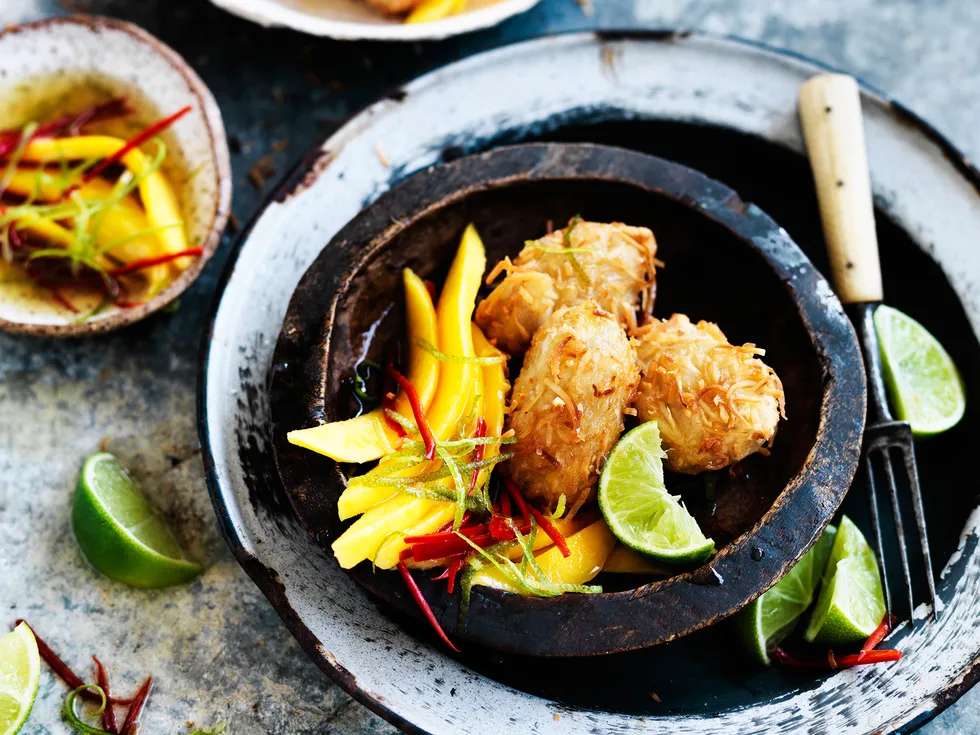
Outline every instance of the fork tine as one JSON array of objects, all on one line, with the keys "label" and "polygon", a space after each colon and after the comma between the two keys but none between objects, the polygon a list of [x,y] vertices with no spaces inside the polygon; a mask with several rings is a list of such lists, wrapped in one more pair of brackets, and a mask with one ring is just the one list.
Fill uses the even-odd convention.
[{"label": "fork tine", "polygon": [[907,589],[909,606],[908,610],[909,620],[912,621],[912,614],[915,608],[912,586],[912,580],[909,565],[905,533],[899,501],[898,489],[891,460],[890,446],[883,447],[884,464],[889,486],[889,498],[891,503],[897,536],[899,555]]},{"label": "fork tine", "polygon": [[932,608],[932,616],[934,620],[938,618],[938,604],[926,524],[921,490],[919,482],[916,460],[913,443],[903,443],[900,447],[909,481],[913,508],[920,541],[929,595]]},{"label": "fork tine", "polygon": [[882,581],[887,616],[891,620],[892,608],[891,595],[885,565],[884,552],[876,486],[874,478],[873,465],[870,452],[865,454],[865,468],[867,476],[868,489],[869,511],[874,547],[877,558],[879,571]]}]

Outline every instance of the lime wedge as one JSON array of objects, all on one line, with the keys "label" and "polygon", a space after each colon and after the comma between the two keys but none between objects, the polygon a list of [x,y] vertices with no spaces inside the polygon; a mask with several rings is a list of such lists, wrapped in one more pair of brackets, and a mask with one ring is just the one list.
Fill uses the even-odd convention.
[{"label": "lime wedge", "polygon": [[89,562],[100,572],[111,578],[136,587],[159,588],[187,582],[201,573],[203,568],[187,559],[174,535],[150,506],[138,487],[112,454],[98,453],[88,458],[84,465],[75,494],[72,511],[72,525],[78,543]]},{"label": "lime wedge", "polygon": [[940,433],[954,426],[963,416],[966,402],[963,382],[950,356],[938,341],[920,323],[892,307],[880,306],[875,310],[874,321],[879,339],[886,381],[898,417],[909,423],[914,434],[918,436],[928,436]]},{"label": "lime wedge", "polygon": [[696,522],[683,505],[678,496],[671,496],[665,489],[663,463],[666,454],[662,449],[659,429],[656,421],[650,421],[635,428],[622,436],[609,455],[600,476],[598,497],[601,510],[609,527],[621,543],[658,561],[674,564],[694,564],[706,560],[714,550],[714,542],[704,536]]},{"label": "lime wedge", "polygon": [[40,677],[40,659],[35,637],[26,623],[20,623],[14,630],[0,637],[0,735],[13,735],[21,730],[30,713],[37,693]]},{"label": "lime wedge", "polygon": [[804,635],[805,640],[830,647],[861,644],[880,624],[885,614],[884,597],[876,558],[862,533],[850,519],[843,516],[824,573],[820,595]]},{"label": "lime wedge", "polygon": [[760,663],[770,665],[769,652],[780,643],[795,627],[799,619],[812,602],[833,544],[837,529],[829,525],[816,543],[782,579],[739,612],[734,620],[736,629],[744,644]]}]

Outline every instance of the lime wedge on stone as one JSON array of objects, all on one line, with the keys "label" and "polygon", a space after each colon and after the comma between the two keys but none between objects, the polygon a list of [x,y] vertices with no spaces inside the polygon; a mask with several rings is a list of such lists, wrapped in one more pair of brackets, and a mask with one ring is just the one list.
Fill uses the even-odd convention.
[{"label": "lime wedge on stone", "polygon": [[657,423],[652,421],[640,425],[622,436],[609,455],[600,476],[598,497],[601,510],[609,527],[621,543],[658,561],[673,564],[695,564],[706,560],[714,550],[714,541],[706,538],[677,496],[671,496],[665,489],[663,463],[665,456]]},{"label": "lime wedge on stone", "polygon": [[736,629],[744,644],[759,662],[766,665],[770,664],[769,652],[780,643],[795,627],[799,619],[810,605],[818,587],[836,535],[836,528],[828,526],[816,543],[782,579],[739,612],[734,620]]},{"label": "lime wedge on stone", "polygon": [[0,735],[13,735],[21,730],[31,711],[38,688],[40,676],[40,659],[35,637],[26,623],[20,623],[14,630],[0,637]]},{"label": "lime wedge on stone", "polygon": [[965,395],[962,380],[950,356],[938,341],[921,324],[894,308],[880,306],[875,310],[874,321],[880,344],[886,382],[898,417],[909,423],[915,436],[927,436],[937,434],[952,427],[962,418],[965,408]]},{"label": "lime wedge on stone", "polygon": [[830,647],[860,644],[878,627],[886,614],[881,581],[876,558],[862,533],[845,515],[841,521],[824,573],[821,591],[803,638]]},{"label": "lime wedge on stone", "polygon": [[177,540],[164,522],[154,511],[136,484],[112,454],[98,453],[86,459],[75,494],[72,511],[72,525],[78,543],[89,562],[100,572],[111,578],[136,587],[159,588],[187,582],[201,573],[202,568],[186,558]]}]

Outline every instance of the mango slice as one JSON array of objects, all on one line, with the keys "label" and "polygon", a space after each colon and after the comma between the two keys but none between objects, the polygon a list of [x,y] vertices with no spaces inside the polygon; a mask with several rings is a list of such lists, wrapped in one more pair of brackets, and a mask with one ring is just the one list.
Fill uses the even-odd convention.
[{"label": "mango slice", "polygon": [[[547,582],[576,585],[584,584],[592,579],[602,570],[604,562],[617,542],[615,537],[602,519],[565,538],[571,553],[568,558],[564,557],[559,549],[553,546],[535,556]],[[521,594],[526,592],[490,564],[473,574],[472,584],[485,586]]]},{"label": "mango slice", "polygon": [[[178,199],[165,176],[158,170],[145,177],[139,186],[140,196],[150,227],[161,228],[154,236],[159,240],[164,253],[174,253],[189,249]],[[21,160],[45,164],[92,159],[104,159],[116,154],[126,144],[123,140],[112,136],[95,135],[64,138],[40,138],[32,140],[26,147]],[[134,176],[140,176],[150,164],[150,160],[138,149],[132,149],[120,160]],[[193,261],[189,258],[182,258],[172,264],[182,269]],[[173,223],[181,223],[180,227],[173,227]]]},{"label": "mango slice", "polygon": [[[306,448],[341,462],[361,463],[379,459],[396,450],[402,440],[387,424],[381,407],[355,418],[290,432],[286,436],[290,443]],[[407,267],[403,272],[406,306],[407,328],[409,340],[408,379],[417,390],[423,409],[428,412],[439,382],[440,362],[416,344],[416,339],[422,339],[432,344],[437,343],[436,310],[423,280]],[[411,419],[412,412],[408,399],[402,392],[395,399],[394,410]]]},{"label": "mango slice", "polygon": [[665,575],[671,573],[664,567],[660,566],[642,554],[621,544],[617,544],[607,558],[603,566],[603,571],[611,573],[638,574],[654,574]]},{"label": "mango slice", "polygon": [[463,11],[466,5],[466,0],[422,0],[405,19],[405,24],[414,24],[432,22],[457,14]]}]

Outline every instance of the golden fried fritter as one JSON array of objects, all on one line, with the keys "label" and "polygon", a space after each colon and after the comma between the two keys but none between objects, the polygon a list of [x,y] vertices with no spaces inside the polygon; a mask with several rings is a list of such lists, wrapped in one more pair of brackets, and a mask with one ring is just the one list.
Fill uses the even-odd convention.
[{"label": "golden fried fritter", "polygon": [[613,314],[625,328],[637,327],[636,314],[642,295],[644,311],[651,311],[654,295],[656,242],[651,231],[642,227],[581,221],[576,218],[563,230],[556,231],[536,241],[528,241],[513,263],[507,257],[494,268],[487,280],[490,284],[502,270],[507,276],[477,308],[475,319],[488,338],[501,349],[513,355],[524,354],[535,332],[557,308],[571,306],[591,298],[603,309]]},{"label": "golden fried fritter", "polygon": [[643,375],[634,405],[641,421],[657,420],[667,457],[666,466],[673,471],[691,474],[718,469],[740,461],[772,441],[781,415],[785,418],[783,386],[775,372],[756,356],[766,353],[753,344],[731,345],[716,324],[703,321],[693,324],[685,314],[675,314],[668,320],[656,321],[635,331],[633,335],[639,342],[637,353]]},{"label": "golden fried fritter", "polygon": [[535,334],[514,387],[507,427],[515,431],[517,442],[509,448],[515,453],[503,470],[537,504],[552,510],[564,493],[572,513],[594,496],[600,467],[623,429],[623,414],[633,397],[640,377],[634,347],[613,315],[601,309],[595,301],[588,300],[571,307],[557,309]]}]

